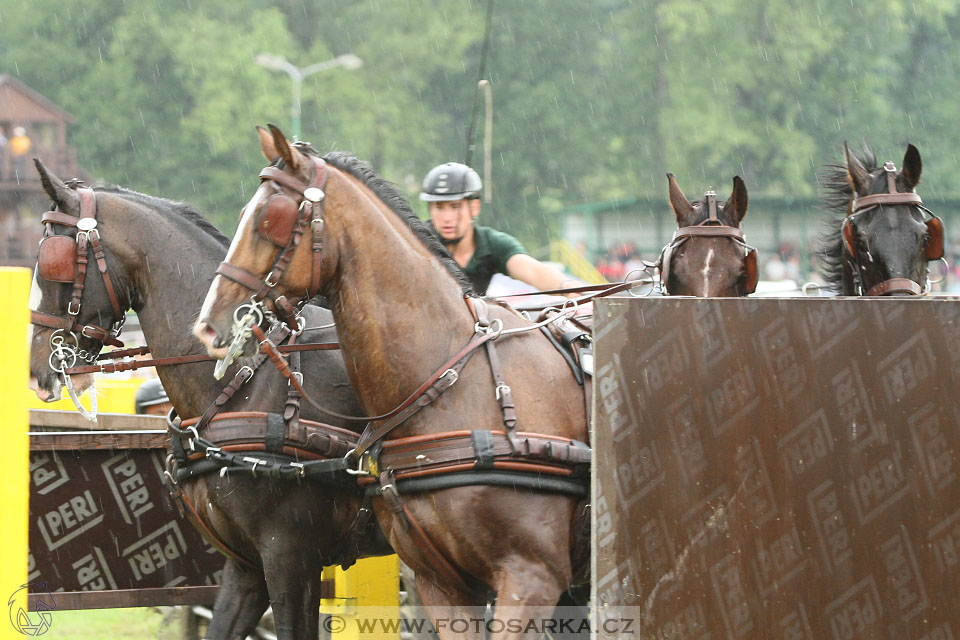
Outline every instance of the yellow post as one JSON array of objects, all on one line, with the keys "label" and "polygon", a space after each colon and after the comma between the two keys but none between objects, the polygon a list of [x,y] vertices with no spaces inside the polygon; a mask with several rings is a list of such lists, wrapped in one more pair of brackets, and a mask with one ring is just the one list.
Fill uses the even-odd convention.
[{"label": "yellow post", "polygon": [[0,301],[3,311],[0,315],[0,335],[9,336],[4,342],[3,384],[0,384],[0,449],[4,454],[4,464],[0,465],[0,528],[4,535],[3,558],[0,562],[0,639],[14,638],[21,639],[25,637],[15,626],[18,622],[18,612],[27,610],[26,590],[20,588],[27,583],[28,554],[29,462],[28,411],[23,391],[29,384],[28,341],[28,305],[32,274],[27,269],[0,267]]},{"label": "yellow post", "polygon": [[330,615],[322,624],[335,640],[365,640],[375,638],[399,638],[399,628],[396,623],[400,620],[399,599],[399,560],[395,554],[387,557],[362,559],[345,572],[338,567],[324,568],[323,578],[335,580],[335,598],[321,600],[321,613]]}]

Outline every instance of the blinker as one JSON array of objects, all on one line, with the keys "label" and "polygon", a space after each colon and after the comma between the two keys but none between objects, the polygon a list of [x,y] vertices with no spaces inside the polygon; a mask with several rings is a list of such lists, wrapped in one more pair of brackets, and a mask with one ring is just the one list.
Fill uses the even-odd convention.
[{"label": "blinker", "polygon": [[75,240],[69,236],[48,236],[41,241],[38,254],[37,271],[39,277],[50,282],[73,283],[76,277],[76,258],[77,246]]}]

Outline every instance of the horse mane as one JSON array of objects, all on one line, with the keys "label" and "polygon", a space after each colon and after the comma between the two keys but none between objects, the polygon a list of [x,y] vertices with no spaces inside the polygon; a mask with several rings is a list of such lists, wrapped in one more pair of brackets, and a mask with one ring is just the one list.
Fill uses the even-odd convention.
[{"label": "horse mane", "polygon": [[[822,207],[832,215],[823,222],[815,244],[814,254],[817,256],[821,273],[826,283],[831,289],[840,290],[842,282],[843,250],[843,241],[841,229],[854,193],[849,181],[845,162],[826,164],[823,171],[817,175],[818,183],[825,193],[821,201]],[[851,149],[851,154],[859,160],[870,174],[878,168],[875,153],[866,143],[861,151]]]},{"label": "horse mane", "polygon": [[[424,246],[439,260],[465,293],[472,293],[471,285],[458,265],[427,224],[416,215],[409,204],[399,193],[392,183],[378,176],[369,165],[349,153],[338,151],[334,151],[323,155],[322,159],[359,180],[368,188],[402,220]],[[311,147],[301,143],[296,146],[302,152],[316,156],[320,155]]]},{"label": "horse mane", "polygon": [[115,185],[96,187],[96,191],[110,193],[143,205],[152,209],[157,209],[173,213],[193,224],[213,238],[225,248],[230,245],[230,239],[225,236],[197,210],[191,205],[187,203],[174,201],[155,196],[148,195]]}]

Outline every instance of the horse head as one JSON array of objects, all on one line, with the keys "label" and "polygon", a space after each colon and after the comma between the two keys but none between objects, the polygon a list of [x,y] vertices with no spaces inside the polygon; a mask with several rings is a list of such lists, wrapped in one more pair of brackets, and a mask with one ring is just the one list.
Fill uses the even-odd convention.
[{"label": "horse head", "polygon": [[845,216],[841,224],[839,245],[846,294],[875,295],[917,295],[925,290],[928,261],[941,259],[943,253],[943,228],[940,219],[928,212],[914,190],[920,179],[922,164],[920,153],[914,145],[908,144],[900,171],[891,161],[878,168],[871,153],[854,154],[844,142],[843,182],[827,182],[827,186],[840,195],[846,205]]},{"label": "horse head", "polygon": [[915,295],[925,292],[927,277],[927,261],[943,258],[943,223],[924,207],[921,198],[914,190],[919,182],[923,165],[916,147],[909,143],[900,170],[890,161],[879,167],[874,154],[868,149],[856,154],[844,143],[844,163],[831,165],[820,179],[828,193],[826,204],[844,217],[832,224],[822,241],[818,252],[824,260],[826,279],[845,295]]},{"label": "horse head", "polygon": [[[116,271],[117,258],[101,244],[101,230],[98,226],[104,204],[94,191],[67,185],[44,166],[38,158],[34,160],[44,188],[56,209],[43,215],[44,236],[40,244],[30,300],[32,313],[30,371],[30,385],[41,400],[51,402],[60,399],[64,368],[93,363],[104,344],[123,345],[116,338],[129,302],[124,296],[125,289],[117,279],[109,276]],[[74,389],[80,393],[93,383],[93,374],[85,374],[73,377]]]},{"label": "horse head", "polygon": [[758,277],[755,249],[745,244],[740,224],[747,212],[748,198],[746,186],[739,176],[734,177],[732,193],[724,205],[718,203],[714,192],[708,191],[703,199],[691,202],[685,197],[673,174],[667,174],[670,205],[679,224],[672,241],[664,249],[660,258],[661,279],[664,290],[671,295],[686,295],[704,297],[735,297],[747,295],[755,290]]},{"label": "horse head", "polygon": [[[257,126],[263,155],[271,164],[260,172],[261,184],[243,209],[235,236],[204,301],[194,332],[212,356],[224,358],[228,350],[227,343],[239,337],[238,321],[247,314],[259,325],[265,316],[274,315],[287,322],[295,322],[296,306],[317,294],[330,275],[327,265],[336,264],[335,248],[325,241],[327,235],[324,211],[328,199],[326,188],[346,179],[341,175],[328,169],[326,163],[307,144],[290,143],[279,129],[271,123],[268,130]],[[243,353],[252,353],[253,344],[244,344]]]}]

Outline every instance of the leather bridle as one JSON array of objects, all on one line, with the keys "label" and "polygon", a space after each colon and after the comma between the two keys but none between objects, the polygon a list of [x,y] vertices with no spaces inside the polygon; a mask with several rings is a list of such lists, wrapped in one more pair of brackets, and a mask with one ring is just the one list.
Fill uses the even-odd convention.
[{"label": "leather bridle", "polygon": [[[125,316],[108,270],[104,251],[97,226],[95,193],[92,188],[79,187],[76,181],[69,184],[75,189],[80,199],[80,216],[76,217],[57,210],[45,212],[40,220],[46,227],[38,256],[38,275],[43,278],[45,256],[43,244],[57,238],[68,238],[53,234],[53,225],[77,228],[73,259],[75,264],[72,281],[57,279],[52,281],[72,283],[73,287],[66,317],[31,310],[31,324],[55,330],[50,339],[51,349],[61,354],[61,373],[68,357],[75,363],[79,347],[78,335],[97,341],[104,345],[123,347],[123,343],[117,338],[124,324]],[[88,253],[91,249],[113,310],[113,323],[110,329],[91,324],[80,324],[77,320],[81,308],[89,260]],[[96,353],[88,353],[83,359],[89,361],[96,359]],[[73,339],[73,347],[65,343],[67,338]],[[51,369],[58,370],[53,365],[51,357]]]},{"label": "leather bridle", "polygon": [[708,210],[708,218],[697,225],[678,228],[674,233],[672,240],[663,249],[656,265],[660,272],[662,290],[669,295],[668,285],[672,258],[677,249],[691,238],[702,237],[728,237],[744,250],[744,269],[746,273],[745,293],[750,294],[755,291],[759,275],[757,267],[756,249],[745,242],[743,231],[739,228],[723,224],[719,219],[717,212],[716,193],[708,190],[705,194],[705,200]]},{"label": "leather bridle", "polygon": [[897,293],[903,293],[911,295],[922,295],[926,288],[910,278],[890,278],[875,285],[864,293],[862,270],[857,250],[853,220],[855,216],[863,214],[883,205],[901,205],[914,206],[931,216],[926,222],[929,238],[926,257],[928,261],[941,259],[943,255],[943,230],[942,221],[931,211],[924,206],[921,197],[913,192],[902,193],[897,191],[896,182],[897,169],[893,162],[888,162],[882,167],[886,174],[888,192],[860,197],[856,197],[852,200],[848,214],[841,227],[842,236],[854,264],[854,279],[859,294],[869,296],[881,296]]},{"label": "leather bridle", "polygon": [[[327,179],[327,165],[323,159],[305,155],[312,163],[310,181],[305,183],[283,171],[279,166],[269,166],[260,171],[261,182],[269,182],[275,191],[271,198],[281,194],[283,187],[300,195],[297,218],[289,238],[281,248],[272,266],[265,277],[261,277],[225,261],[218,266],[216,273],[254,292],[251,301],[254,306],[261,306],[264,299],[270,299],[274,304],[277,317],[297,331],[297,304],[292,304],[276,287],[288,266],[309,225],[311,234],[312,261],[311,284],[300,304],[317,294],[320,287],[321,252],[323,244],[321,235],[324,227],[323,202],[325,198],[324,189]],[[269,198],[263,209],[269,207]]]}]

